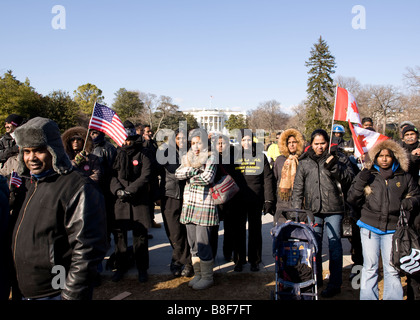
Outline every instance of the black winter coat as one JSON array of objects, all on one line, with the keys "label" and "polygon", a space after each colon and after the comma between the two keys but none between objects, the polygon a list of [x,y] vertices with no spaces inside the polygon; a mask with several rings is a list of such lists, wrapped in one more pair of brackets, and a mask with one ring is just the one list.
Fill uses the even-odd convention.
[{"label": "black winter coat", "polygon": [[[420,190],[418,185],[409,172],[409,161],[408,156],[405,150],[393,140],[389,139],[376,144],[369,150],[369,157],[371,160],[365,164],[366,168],[370,170],[371,176],[366,183],[360,177],[360,172],[356,177],[353,182],[347,196],[347,201],[355,207],[361,208],[361,221],[382,231],[395,230],[400,212],[401,202],[404,198],[408,198],[413,209],[410,215],[411,219],[418,221],[417,216],[420,199]],[[392,151],[399,164],[399,166],[390,178],[385,181],[383,177],[374,166],[374,160],[379,152],[385,148]]]},{"label": "black winter coat", "polygon": [[19,150],[17,145],[15,141],[9,133],[5,133],[0,139],[0,165],[6,162],[8,158],[18,153]]},{"label": "black winter coat", "polygon": [[[161,179],[160,183],[161,187],[161,192],[164,196],[179,200],[181,200],[183,195],[183,191],[185,186],[185,180],[178,180],[175,176],[175,172],[180,165],[181,159],[178,149],[171,145],[169,145],[167,149],[163,151],[164,157],[169,159],[168,162],[162,165],[163,169],[161,175]],[[171,156],[168,155],[171,154]]]},{"label": "black winter coat", "polygon": [[[21,185],[19,189],[27,191],[15,224],[12,239],[12,252],[19,288],[25,298],[37,298],[56,295],[60,293],[64,299],[90,299],[90,292],[98,264],[104,258],[107,249],[105,205],[103,195],[93,181],[86,177],[80,172],[74,170],[67,174],[61,175],[54,173],[36,181],[26,180],[26,185]],[[66,271],[66,282],[63,290],[52,288],[54,275],[51,270],[56,264],[64,267]]]},{"label": "black winter coat", "polygon": [[267,158],[263,153],[260,156],[256,155],[256,157],[248,159],[243,157],[240,159],[235,160],[235,167],[234,165],[235,172],[232,176],[240,189],[238,196],[242,201],[249,202],[257,202],[262,203],[265,201],[269,201],[276,202],[275,187],[275,181],[273,173]]},{"label": "black winter coat", "polygon": [[356,207],[361,207],[361,221],[371,226],[384,231],[391,230],[395,230],[398,220],[400,212],[401,202],[405,197],[410,197],[415,207],[417,207],[418,199],[420,195],[418,186],[414,181],[411,175],[398,168],[392,177],[386,181],[378,171],[374,169],[370,169],[373,177],[367,182],[360,179],[360,174],[357,175],[347,195],[347,201],[352,205]]},{"label": "black winter coat", "polygon": [[149,183],[152,172],[152,163],[145,150],[142,146],[140,141],[135,141],[132,146],[125,146],[117,148],[117,155],[114,164],[114,168],[110,187],[112,194],[116,196],[118,190],[121,189],[131,193],[131,197],[129,201],[124,202],[117,198],[114,206],[116,220],[133,220],[141,223],[147,228],[151,228],[151,217],[149,211]]},{"label": "black winter coat", "polygon": [[335,156],[336,162],[330,169],[325,168],[325,164],[330,155],[327,150],[318,160],[314,160],[314,150],[310,147],[299,159],[299,164],[295,178],[292,196],[292,208],[302,209],[303,205],[305,210],[310,210],[314,214],[340,214],[345,213],[344,194],[348,189],[354,177],[354,173],[347,157],[343,154],[339,153]]}]

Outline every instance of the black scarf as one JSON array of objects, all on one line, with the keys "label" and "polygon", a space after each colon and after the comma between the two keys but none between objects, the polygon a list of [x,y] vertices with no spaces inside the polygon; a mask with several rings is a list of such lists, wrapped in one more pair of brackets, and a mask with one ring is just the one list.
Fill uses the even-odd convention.
[{"label": "black scarf", "polygon": [[315,161],[318,162],[328,153],[328,149],[325,150],[321,155],[317,155],[311,146],[307,151],[309,157]]},{"label": "black scarf", "polygon": [[379,172],[384,179],[387,180],[392,177],[394,173],[392,167],[392,166],[386,169],[380,168]]},{"label": "black scarf", "polygon": [[416,142],[412,144],[406,144],[404,141],[403,144],[403,148],[407,150],[410,154],[414,149],[418,148],[419,142]]}]

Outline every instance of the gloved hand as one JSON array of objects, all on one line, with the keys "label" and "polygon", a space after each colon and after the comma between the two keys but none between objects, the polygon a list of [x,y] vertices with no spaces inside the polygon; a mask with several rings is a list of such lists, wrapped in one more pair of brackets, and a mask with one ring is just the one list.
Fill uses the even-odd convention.
[{"label": "gloved hand", "polygon": [[266,200],[264,204],[264,216],[267,212],[268,213],[272,215],[274,215],[275,214],[276,206],[274,202],[275,201],[272,201]]},{"label": "gloved hand", "polygon": [[87,162],[87,156],[86,151],[82,151],[76,155],[74,159],[75,164],[78,166],[79,166],[85,162],[86,160]]},{"label": "gloved hand", "polygon": [[327,159],[325,163],[324,162],[324,166],[327,170],[331,170],[334,165],[338,162],[338,160],[337,156],[333,155],[329,153],[327,156]]},{"label": "gloved hand", "polygon": [[361,180],[367,183],[371,177],[372,175],[371,171],[369,169],[365,168],[359,173],[359,176],[360,180]]},{"label": "gloved hand", "polygon": [[412,201],[408,198],[404,198],[401,202],[401,204],[402,208],[406,211],[410,211],[414,209],[413,208]]},{"label": "gloved hand", "polygon": [[119,199],[123,202],[127,202],[131,197],[131,193],[126,191],[122,189],[118,189],[120,190],[117,190],[116,194],[118,198]]}]

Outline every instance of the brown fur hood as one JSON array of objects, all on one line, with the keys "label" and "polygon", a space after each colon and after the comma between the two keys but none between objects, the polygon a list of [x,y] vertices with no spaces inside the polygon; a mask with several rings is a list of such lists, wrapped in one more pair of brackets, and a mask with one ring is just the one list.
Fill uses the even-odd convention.
[{"label": "brown fur hood", "polygon": [[213,153],[209,151],[205,150],[201,151],[198,156],[195,156],[193,152],[190,149],[182,158],[181,164],[186,167],[200,168],[204,165],[205,165],[209,158],[213,156],[214,157]]},{"label": "brown fur hood", "polygon": [[402,170],[407,172],[409,167],[409,159],[406,150],[395,141],[391,139],[387,139],[376,144],[370,149],[368,153],[369,159],[365,163],[366,168],[371,169],[373,166],[375,157],[381,150],[385,149],[389,149],[394,153],[395,157],[399,163]]},{"label": "brown fur hood", "polygon": [[290,136],[294,136],[298,142],[297,146],[297,150],[296,154],[299,156],[303,153],[304,147],[304,140],[302,135],[298,130],[294,129],[288,129],[281,133],[279,140],[279,150],[281,154],[287,158],[289,156],[289,152],[287,146],[287,140]]},{"label": "brown fur hood", "polygon": [[[64,147],[66,152],[70,157],[74,156],[70,143],[70,139],[73,137],[77,136],[82,138],[84,143],[85,141],[88,130],[86,128],[82,127],[72,127],[64,132],[62,135],[62,139]],[[89,136],[87,141],[86,144],[85,151],[87,151],[87,153],[91,153],[93,144],[91,137]]]}]

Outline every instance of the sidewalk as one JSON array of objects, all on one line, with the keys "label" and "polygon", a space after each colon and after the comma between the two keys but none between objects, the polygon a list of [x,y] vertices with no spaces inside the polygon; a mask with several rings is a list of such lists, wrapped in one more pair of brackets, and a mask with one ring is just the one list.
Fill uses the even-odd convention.
[{"label": "sidewalk", "polygon": [[[148,233],[153,235],[153,239],[149,239],[149,274],[171,274],[169,267],[171,258],[172,250],[164,229],[162,215],[158,206],[155,211],[155,221],[161,224],[161,228],[151,228]],[[262,227],[263,243],[262,262],[260,266],[260,272],[274,272],[275,268],[274,263],[274,259],[272,253],[272,240],[270,231],[273,226],[272,222],[274,218],[268,214],[262,217]],[[223,245],[223,222],[220,223],[219,231],[218,252],[215,261],[214,272],[234,272],[234,262],[225,262],[222,251]],[[347,238],[342,240],[343,248],[343,268],[349,268],[352,264],[350,253],[350,244]],[[324,236],[323,243],[323,271],[328,270],[328,243]],[[105,269],[105,261],[114,250],[113,244],[105,258],[103,271],[104,275],[112,272]],[[250,272],[250,264],[246,263],[243,267],[243,273]],[[128,235],[129,246],[131,244],[131,231]],[[137,274],[137,270],[133,268],[128,272]]]}]

